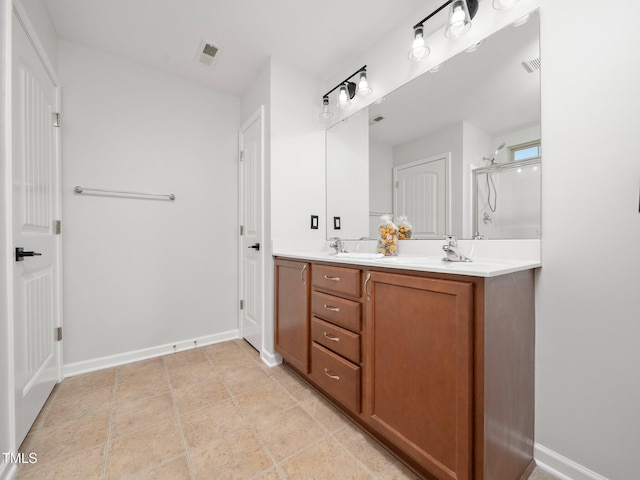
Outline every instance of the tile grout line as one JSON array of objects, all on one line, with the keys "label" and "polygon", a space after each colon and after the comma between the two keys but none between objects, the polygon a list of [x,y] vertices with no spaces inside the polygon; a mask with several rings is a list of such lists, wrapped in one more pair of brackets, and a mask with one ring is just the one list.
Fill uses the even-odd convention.
[{"label": "tile grout line", "polygon": [[102,479],[106,480],[109,450],[111,438],[113,427],[113,420],[115,415],[116,401],[116,395],[118,387],[120,374],[119,369],[115,369],[115,377],[112,394],[111,403],[109,414],[109,424],[107,432],[107,436],[104,447],[104,455],[103,464]]},{"label": "tile grout line", "polygon": [[177,402],[175,396],[174,387],[171,381],[171,377],[169,371],[163,356],[163,365],[165,370],[165,374],[167,375],[170,388],[170,393],[172,401],[174,411],[180,432],[183,446],[191,479],[194,480],[196,479],[196,475],[195,470],[191,457],[191,452],[185,435],[181,417],[179,410],[177,406]]}]

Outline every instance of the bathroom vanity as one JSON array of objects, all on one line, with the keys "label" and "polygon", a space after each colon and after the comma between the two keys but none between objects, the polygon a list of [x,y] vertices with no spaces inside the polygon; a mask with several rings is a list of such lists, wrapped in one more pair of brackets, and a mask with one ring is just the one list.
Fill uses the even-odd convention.
[{"label": "bathroom vanity", "polygon": [[339,259],[330,255],[291,254],[275,257],[275,346],[286,364],[368,432],[372,434],[415,471],[426,478],[469,480],[516,480],[526,477],[533,468],[534,401],[534,264],[504,267],[446,265],[428,261]]}]

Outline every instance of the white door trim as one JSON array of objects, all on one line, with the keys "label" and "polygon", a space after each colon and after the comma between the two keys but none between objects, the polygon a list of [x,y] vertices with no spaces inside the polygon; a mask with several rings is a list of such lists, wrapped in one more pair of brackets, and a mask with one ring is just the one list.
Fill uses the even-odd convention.
[{"label": "white door trim", "polygon": [[[260,203],[260,235],[259,242],[262,247],[262,254],[259,261],[262,274],[260,275],[261,304],[259,307],[262,312],[262,317],[261,332],[262,344],[260,350],[261,357],[264,350],[265,320],[265,288],[264,275],[266,263],[265,244],[264,246],[265,233],[264,229],[265,225],[264,217],[265,217],[264,203],[265,187],[264,156],[264,132],[265,128],[264,121],[264,107],[262,104],[258,110],[247,119],[241,126],[239,130],[238,141],[238,179],[239,183],[238,192],[238,225],[241,225],[243,220],[242,215],[244,204],[244,181],[242,167],[240,160],[242,148],[242,133],[249,128],[249,126],[258,121],[260,122],[260,129],[261,143],[259,155],[260,169],[261,173],[260,182],[260,188],[262,197]],[[243,290],[244,279],[243,248],[243,237],[238,233],[238,266],[239,272],[238,295],[238,329],[240,338],[244,338],[244,334],[242,330],[242,317],[243,313],[240,307],[240,302]]]}]

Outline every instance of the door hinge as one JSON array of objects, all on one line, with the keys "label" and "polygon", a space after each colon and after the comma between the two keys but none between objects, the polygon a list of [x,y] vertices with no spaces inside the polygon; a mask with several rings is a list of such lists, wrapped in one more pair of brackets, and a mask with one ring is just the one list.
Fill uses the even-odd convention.
[{"label": "door hinge", "polygon": [[240,225],[240,234],[241,236],[244,235],[244,226],[242,225]]},{"label": "door hinge", "polygon": [[54,223],[54,231],[56,235],[60,235],[61,233],[61,220],[56,220]]},{"label": "door hinge", "polygon": [[53,115],[53,126],[59,128],[61,127],[61,122],[60,124],[61,118],[60,113],[56,112],[54,112]]},{"label": "door hinge", "polygon": [[56,334],[55,332],[56,337],[56,341],[62,341],[62,327],[57,327],[56,330]]},{"label": "door hinge", "polygon": [[240,300],[240,310],[243,310],[244,308],[244,300]]},{"label": "door hinge", "polygon": [[245,153],[242,149],[240,152],[240,161],[244,161],[244,153]]}]

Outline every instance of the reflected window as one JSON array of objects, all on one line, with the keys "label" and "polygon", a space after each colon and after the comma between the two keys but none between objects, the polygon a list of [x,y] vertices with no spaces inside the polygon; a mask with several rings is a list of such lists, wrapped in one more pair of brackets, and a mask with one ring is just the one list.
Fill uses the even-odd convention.
[{"label": "reflected window", "polygon": [[541,157],[541,145],[539,141],[515,146],[510,148],[510,161],[519,161],[532,159]]}]

